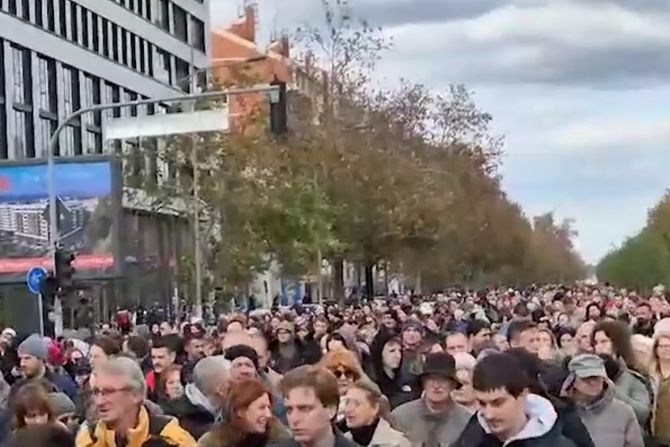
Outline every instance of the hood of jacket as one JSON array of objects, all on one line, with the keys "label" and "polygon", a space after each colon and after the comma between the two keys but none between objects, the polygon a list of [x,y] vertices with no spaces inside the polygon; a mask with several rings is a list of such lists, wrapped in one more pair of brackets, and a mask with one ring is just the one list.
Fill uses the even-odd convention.
[{"label": "hood of jacket", "polygon": [[192,383],[186,385],[184,389],[184,393],[189,402],[195,407],[203,409],[209,413],[213,416],[216,417],[218,413],[217,409],[213,406],[209,399]]},{"label": "hood of jacket", "polygon": [[[530,394],[526,396],[525,406],[528,419],[526,424],[520,432],[506,440],[503,445],[507,445],[515,441],[525,440],[542,437],[548,434],[553,429],[557,422],[558,416],[553,406],[549,400],[534,394]],[[491,434],[491,430],[480,412],[477,413],[478,422],[487,434]]]},{"label": "hood of jacket", "polygon": [[[382,380],[386,374],[385,375],[383,360],[383,349],[387,342],[398,336],[384,328],[375,335],[375,336],[370,346],[370,357],[373,369],[374,377],[377,380]],[[400,367],[398,367],[394,372],[396,375]]]}]

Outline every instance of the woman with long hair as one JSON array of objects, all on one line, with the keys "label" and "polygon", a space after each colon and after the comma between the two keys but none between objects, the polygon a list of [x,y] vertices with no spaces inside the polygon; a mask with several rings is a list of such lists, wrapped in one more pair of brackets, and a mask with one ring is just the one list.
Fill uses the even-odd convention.
[{"label": "woman with long hair", "polygon": [[272,414],[272,396],[270,392],[262,382],[256,379],[241,381],[231,389],[228,400],[229,410],[229,420],[222,424],[215,426],[198,441],[198,447],[261,447],[271,444],[275,444],[290,439],[290,432]]},{"label": "woman with long hair", "polygon": [[666,329],[655,334],[653,341],[653,346],[651,359],[649,367],[649,374],[655,397],[650,427],[652,431],[652,434],[659,445],[670,445],[670,330]]},{"label": "woman with long hair", "polygon": [[12,429],[16,431],[28,426],[43,425],[55,422],[54,414],[49,404],[48,394],[40,384],[36,383],[33,383],[22,386],[17,393],[13,406],[12,413]]},{"label": "woman with long hair", "polygon": [[400,432],[393,428],[390,419],[388,400],[374,384],[366,381],[358,381],[350,387],[345,396],[345,419],[348,432],[346,436],[353,440],[358,445],[363,447],[372,446],[399,447],[410,447],[410,441]]},{"label": "woman with long hair", "polygon": [[629,327],[620,321],[612,320],[603,320],[596,324],[592,333],[592,345],[595,353],[610,355],[619,363],[620,367],[617,377],[612,379],[615,383],[615,396],[632,407],[643,431],[647,428],[652,403],[651,386],[646,374],[647,368],[639,364],[634,352],[631,341],[631,333]]},{"label": "woman with long hair", "polygon": [[399,337],[388,331],[382,330],[375,337],[370,347],[371,365],[371,373],[372,377],[383,393],[389,400],[391,410],[406,402],[416,399],[420,394],[421,390],[415,380],[402,382],[400,371],[402,360],[402,343]]}]

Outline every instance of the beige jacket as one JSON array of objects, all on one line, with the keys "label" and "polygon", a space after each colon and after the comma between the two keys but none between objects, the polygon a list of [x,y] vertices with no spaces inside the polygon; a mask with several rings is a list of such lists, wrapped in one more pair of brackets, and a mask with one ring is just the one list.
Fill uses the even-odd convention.
[{"label": "beige jacket", "polygon": [[[390,426],[389,422],[384,419],[380,419],[371,441],[368,447],[411,447],[411,443],[404,435],[404,434],[394,429]],[[352,435],[348,432],[345,436],[352,441]]]}]

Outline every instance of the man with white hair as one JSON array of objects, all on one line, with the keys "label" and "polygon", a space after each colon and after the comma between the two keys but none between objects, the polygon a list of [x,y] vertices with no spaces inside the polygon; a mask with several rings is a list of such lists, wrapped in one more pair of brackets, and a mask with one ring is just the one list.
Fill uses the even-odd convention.
[{"label": "man with white hair", "polygon": [[192,374],[193,382],[186,385],[183,395],[179,399],[163,402],[162,408],[165,413],[178,418],[183,427],[197,440],[211,428],[224,405],[229,387],[229,362],[220,356],[202,358],[195,366]]},{"label": "man with white hair", "polygon": [[143,374],[139,366],[134,360],[124,357],[112,358],[97,366],[95,372],[95,382],[91,391],[99,420],[96,425],[86,426],[80,430],[76,440],[76,447],[142,447],[145,442],[151,439],[153,445],[160,445],[178,447],[193,447],[197,445],[193,437],[180,426],[178,420],[167,417],[150,415],[144,405],[147,390]]}]

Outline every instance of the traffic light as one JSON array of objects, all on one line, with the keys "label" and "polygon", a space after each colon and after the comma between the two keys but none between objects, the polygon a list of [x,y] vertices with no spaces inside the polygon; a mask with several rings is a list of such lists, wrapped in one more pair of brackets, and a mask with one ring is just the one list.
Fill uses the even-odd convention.
[{"label": "traffic light", "polygon": [[73,287],[74,281],[73,277],[75,272],[73,264],[75,257],[74,253],[58,247],[55,252],[55,281],[57,285],[58,291],[63,292],[67,291]]},{"label": "traffic light", "polygon": [[275,76],[270,85],[274,86],[278,86],[278,95],[275,94],[274,100],[270,100],[270,127],[273,134],[277,136],[288,133],[287,105],[287,87],[286,82],[280,80]]}]

